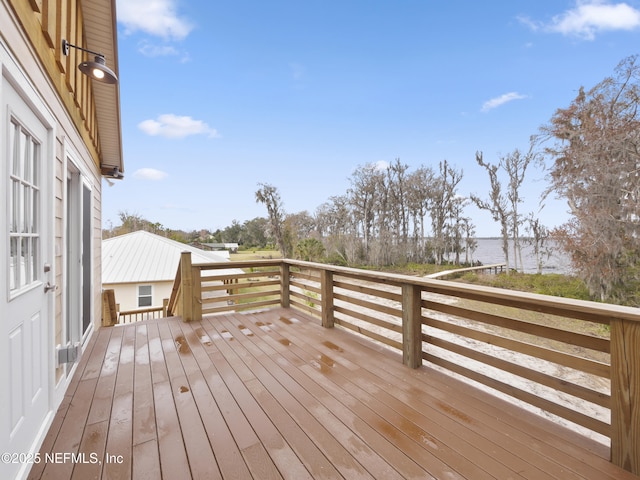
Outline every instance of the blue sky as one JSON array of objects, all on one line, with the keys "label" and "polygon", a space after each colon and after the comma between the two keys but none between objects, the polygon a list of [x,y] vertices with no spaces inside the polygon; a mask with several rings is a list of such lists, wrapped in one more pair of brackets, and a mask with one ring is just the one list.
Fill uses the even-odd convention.
[{"label": "blue sky", "polygon": [[[399,159],[414,169],[422,165],[436,166],[444,159],[465,173],[458,193],[483,195],[488,189],[488,176],[475,162],[475,151],[482,151],[485,160],[497,162],[499,155],[528,148],[529,137],[550,119],[556,109],[568,106],[582,84],[588,89],[612,73],[621,59],[640,52],[640,0],[608,1],[523,0],[519,1],[431,0],[118,0],[118,49],[125,179],[103,189],[103,226],[119,225],[119,211],[135,213],[169,228],[186,230],[223,228],[235,220],[242,222],[267,213],[254,199],[260,181],[278,186],[286,212],[313,211],[331,196],[347,193],[350,175],[358,165]],[[540,194],[546,187],[543,170],[531,168],[525,181],[523,212],[538,211]],[[539,215],[545,225],[553,227],[568,219],[564,203],[550,199]],[[479,236],[497,235],[499,230],[487,214],[470,205],[466,212],[474,221]]]}]

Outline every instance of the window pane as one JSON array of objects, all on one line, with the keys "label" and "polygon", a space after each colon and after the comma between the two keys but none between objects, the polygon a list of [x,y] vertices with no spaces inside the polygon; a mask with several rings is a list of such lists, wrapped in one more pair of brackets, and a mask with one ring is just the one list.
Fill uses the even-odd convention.
[{"label": "window pane", "polygon": [[138,285],[138,307],[148,307],[152,305],[152,285]]},{"label": "window pane", "polygon": [[32,183],[37,187],[39,187],[40,164],[40,145],[34,142],[32,149]]},{"label": "window pane", "polygon": [[32,204],[31,197],[32,190],[29,186],[25,185],[23,187],[24,197],[23,210],[24,208],[22,228],[21,231],[26,233],[31,231]]},{"label": "window pane", "polygon": [[20,128],[17,133],[17,140],[16,155],[18,158],[18,163],[17,168],[16,175],[24,179],[25,173],[25,168],[24,164],[25,158],[25,144],[27,140],[26,136],[24,131]]},{"label": "window pane", "polygon": [[29,284],[32,280],[32,271],[31,267],[32,259],[30,240],[29,238],[23,237],[22,240],[22,256],[24,265],[24,269],[23,284]]},{"label": "window pane", "polygon": [[22,135],[23,137],[22,144],[23,150],[22,154],[23,160],[23,174],[22,176],[25,182],[32,183],[32,169],[31,146],[32,144],[30,136],[24,131]]},{"label": "window pane", "polygon": [[12,191],[11,198],[11,203],[9,223],[10,233],[17,233],[18,229],[18,221],[19,215],[18,211],[20,203],[20,185],[18,181],[12,180],[11,191]]},{"label": "window pane", "polygon": [[141,307],[150,307],[152,304],[152,299],[149,295],[148,297],[139,297],[138,306]]},{"label": "window pane", "polygon": [[39,217],[38,219],[39,209],[39,190],[32,190],[32,206],[31,223],[31,227],[30,232],[34,233],[38,233],[38,223]]},{"label": "window pane", "polygon": [[20,174],[20,144],[19,146],[20,138],[20,128],[18,124],[13,124],[13,128],[11,130],[11,138],[10,143],[12,152],[10,156],[13,160],[12,165],[12,175],[19,176]]},{"label": "window pane", "polygon": [[18,289],[19,283],[19,273],[20,265],[18,247],[18,239],[13,236],[10,240],[10,290]]},{"label": "window pane", "polygon": [[38,268],[39,262],[39,254],[40,256],[39,245],[40,247],[39,237],[35,236],[30,239],[31,246],[30,250],[31,252],[31,275],[32,281],[37,281],[40,277],[39,272],[42,271]]}]

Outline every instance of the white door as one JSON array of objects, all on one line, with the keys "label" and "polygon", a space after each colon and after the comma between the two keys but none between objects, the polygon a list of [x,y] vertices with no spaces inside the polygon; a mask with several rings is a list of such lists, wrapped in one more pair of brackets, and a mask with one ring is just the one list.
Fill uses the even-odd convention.
[{"label": "white door", "polygon": [[[53,156],[47,137],[49,133],[44,125],[8,81],[3,77],[1,86],[2,98],[2,114],[0,138],[2,208],[0,212],[1,233],[0,246],[0,285],[2,314],[0,320],[0,379],[1,383],[0,404],[5,411],[1,414],[0,452],[23,454],[31,452],[41,440],[50,410],[51,387],[50,382],[52,353],[49,339],[52,295],[49,282],[54,281],[50,247],[53,243],[47,219],[51,214],[46,207],[50,193],[49,186]],[[22,465],[2,461],[0,465],[0,478],[14,478]]]}]

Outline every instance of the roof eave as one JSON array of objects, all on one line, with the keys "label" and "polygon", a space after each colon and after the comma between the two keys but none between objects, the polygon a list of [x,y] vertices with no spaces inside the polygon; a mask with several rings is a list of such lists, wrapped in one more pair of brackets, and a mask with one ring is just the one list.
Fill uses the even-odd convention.
[{"label": "roof eave", "polygon": [[[119,81],[115,84],[106,84],[93,81],[93,87],[96,110],[99,143],[101,155],[100,166],[102,174],[116,178],[121,178],[124,171],[120,106],[120,96]],[[116,6],[116,0],[81,0],[85,29],[87,48],[100,53],[104,55],[107,64],[120,80],[118,64]]]}]

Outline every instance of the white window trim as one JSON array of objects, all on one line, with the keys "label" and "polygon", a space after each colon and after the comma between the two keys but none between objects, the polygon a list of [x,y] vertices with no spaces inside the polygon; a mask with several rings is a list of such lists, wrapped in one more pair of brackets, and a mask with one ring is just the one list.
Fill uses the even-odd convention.
[{"label": "white window trim", "polygon": [[[139,284],[136,289],[137,307],[138,308],[149,308],[153,306],[153,295],[154,291],[153,286],[152,284]],[[151,291],[149,295],[141,295],[140,292],[140,288],[143,287],[149,287]],[[150,300],[150,304],[148,305],[141,306],[140,303],[140,299],[142,298],[149,298]]]}]

